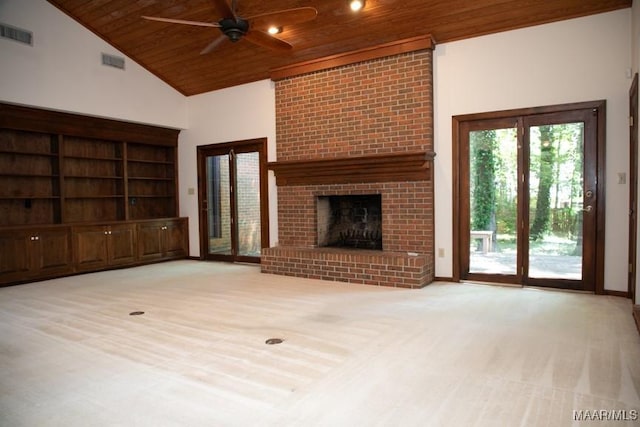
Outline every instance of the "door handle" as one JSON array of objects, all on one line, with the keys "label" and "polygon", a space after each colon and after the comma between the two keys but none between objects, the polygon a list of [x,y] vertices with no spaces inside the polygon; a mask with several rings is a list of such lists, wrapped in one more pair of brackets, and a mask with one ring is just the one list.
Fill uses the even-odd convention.
[{"label": "door handle", "polygon": [[584,209],[581,209],[585,212],[590,212],[592,211],[592,207],[591,205],[587,205]]}]

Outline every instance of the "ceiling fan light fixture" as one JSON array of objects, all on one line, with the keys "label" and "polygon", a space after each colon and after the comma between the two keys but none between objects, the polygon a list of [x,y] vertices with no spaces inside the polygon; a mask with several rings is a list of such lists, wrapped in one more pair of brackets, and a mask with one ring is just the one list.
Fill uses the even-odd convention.
[{"label": "ceiling fan light fixture", "polygon": [[249,22],[243,19],[227,18],[219,21],[220,27],[220,31],[224,34],[233,42],[237,42],[246,34],[249,29]]},{"label": "ceiling fan light fixture", "polygon": [[365,5],[365,0],[350,0],[350,2],[349,4],[352,11],[357,12],[363,9]]},{"label": "ceiling fan light fixture", "polygon": [[270,26],[267,31],[268,31],[269,34],[274,35],[278,34],[282,32],[282,27]]}]

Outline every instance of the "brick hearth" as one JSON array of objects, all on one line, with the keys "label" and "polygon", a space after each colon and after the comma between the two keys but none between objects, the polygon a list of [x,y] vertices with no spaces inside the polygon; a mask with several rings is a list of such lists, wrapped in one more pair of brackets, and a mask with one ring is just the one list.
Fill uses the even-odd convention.
[{"label": "brick hearth", "polygon": [[[432,49],[418,50],[284,79],[276,82],[276,104],[277,162],[271,166],[278,180],[278,217],[279,239],[277,247],[263,249],[261,260],[263,272],[366,284],[415,288],[424,286],[434,279],[433,185],[430,158],[420,157],[420,153],[431,153],[433,148],[432,69]],[[326,248],[318,248],[316,211],[317,196],[354,194],[381,194],[383,251]],[[339,164],[336,175],[306,168],[309,161],[326,159],[363,159],[363,166]],[[417,153],[420,163],[404,176],[396,174],[409,163],[387,164],[401,153]],[[336,182],[336,177],[345,175],[344,182]],[[315,163],[316,167],[328,168],[324,163]],[[302,164],[298,171],[290,165]],[[286,177],[282,164],[288,166]]]},{"label": "brick hearth", "polygon": [[426,255],[411,255],[404,253],[396,253],[387,251],[351,250],[332,248],[310,248],[277,247],[266,249],[262,258],[262,272],[301,277],[371,285],[416,288],[424,286],[432,275]]}]

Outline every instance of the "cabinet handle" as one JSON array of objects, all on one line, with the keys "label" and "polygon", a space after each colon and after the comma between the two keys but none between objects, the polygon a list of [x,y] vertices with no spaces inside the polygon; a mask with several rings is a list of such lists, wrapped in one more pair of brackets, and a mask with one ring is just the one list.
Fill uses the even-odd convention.
[{"label": "cabinet handle", "polygon": [[38,241],[39,241],[39,236],[35,236],[35,240]]},{"label": "cabinet handle", "polygon": [[35,240],[35,236],[30,236],[30,240],[33,241]]}]

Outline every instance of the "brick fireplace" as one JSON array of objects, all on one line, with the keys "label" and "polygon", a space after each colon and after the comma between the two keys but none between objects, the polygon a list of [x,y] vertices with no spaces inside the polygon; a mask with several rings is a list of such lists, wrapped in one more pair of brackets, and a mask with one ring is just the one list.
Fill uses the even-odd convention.
[{"label": "brick fireplace", "polygon": [[318,247],[332,247],[362,249],[383,250],[383,244],[381,194],[365,194],[363,195],[342,195],[320,196],[316,197],[316,207],[317,241]]},{"label": "brick fireplace", "polygon": [[[278,215],[279,239],[277,247],[262,249],[262,272],[365,284],[414,288],[424,287],[434,279],[434,238],[432,169],[433,147],[432,44],[426,44],[420,42],[418,50],[413,47],[374,58],[276,80],[276,105],[277,161],[268,165],[275,172],[278,188]],[[318,229],[326,227],[322,204],[345,196],[378,198],[380,207],[379,221],[381,248],[325,247]],[[347,214],[356,217],[365,211]],[[351,229],[368,227],[360,224]],[[376,209],[368,207],[367,215]]]}]

